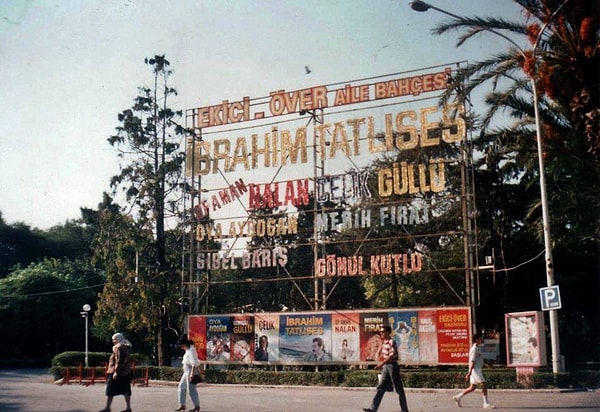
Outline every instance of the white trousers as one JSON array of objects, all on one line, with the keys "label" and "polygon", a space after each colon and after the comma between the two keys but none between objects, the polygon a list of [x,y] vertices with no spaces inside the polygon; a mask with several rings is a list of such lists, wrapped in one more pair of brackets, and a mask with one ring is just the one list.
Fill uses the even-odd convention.
[{"label": "white trousers", "polygon": [[195,407],[199,407],[200,403],[199,400],[199,396],[197,390],[196,385],[191,384],[189,380],[189,375],[191,371],[191,366],[187,365],[184,365],[183,373],[178,385],[178,399],[180,405],[185,405],[186,397],[188,391],[190,396],[190,397]]}]

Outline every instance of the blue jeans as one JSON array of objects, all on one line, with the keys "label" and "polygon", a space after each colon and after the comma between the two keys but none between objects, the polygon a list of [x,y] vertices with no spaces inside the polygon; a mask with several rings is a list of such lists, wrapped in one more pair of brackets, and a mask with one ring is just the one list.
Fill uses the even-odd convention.
[{"label": "blue jeans", "polygon": [[178,399],[180,405],[185,405],[186,397],[186,392],[189,392],[190,397],[195,407],[197,407],[200,405],[199,398],[197,390],[196,385],[191,384],[189,380],[189,375],[192,367],[188,365],[184,365],[184,370],[181,378],[178,385]]},{"label": "blue jeans", "polygon": [[377,391],[373,399],[371,407],[372,410],[377,411],[384,395],[387,389],[392,383],[396,392],[399,396],[399,403],[402,412],[408,412],[408,408],[402,380],[399,371],[399,365],[395,362],[384,365],[381,371],[381,379],[377,387]]}]

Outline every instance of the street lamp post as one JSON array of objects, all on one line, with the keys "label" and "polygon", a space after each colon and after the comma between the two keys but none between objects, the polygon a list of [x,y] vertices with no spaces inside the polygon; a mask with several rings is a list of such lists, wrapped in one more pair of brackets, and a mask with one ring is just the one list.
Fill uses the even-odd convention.
[{"label": "street lamp post", "polygon": [[84,304],[82,308],[83,310],[84,311],[80,312],[81,316],[86,319],[85,320],[85,365],[86,369],[89,365],[88,350],[88,316],[91,309],[91,306],[88,304]]},{"label": "street lamp post", "polygon": [[[533,97],[533,102],[535,126],[539,173],[540,197],[542,213],[547,286],[550,287],[555,284],[551,237],[546,186],[541,130],[537,89],[535,79],[537,72],[537,64],[536,63],[533,73],[530,79]],[[551,340],[553,373],[558,373],[562,371],[562,368],[558,330],[558,314],[556,310],[549,310]],[[456,19],[461,19],[460,17],[452,13],[419,0],[410,1],[410,6],[414,11],[423,12],[432,9]],[[538,33],[533,49],[532,54],[535,60],[538,45],[542,35],[550,23],[557,14],[569,0],[564,0],[558,8],[552,13]],[[525,51],[515,42],[507,36],[500,32],[493,29],[485,28],[481,29],[501,37],[511,43],[519,52],[523,58],[526,58]]]}]

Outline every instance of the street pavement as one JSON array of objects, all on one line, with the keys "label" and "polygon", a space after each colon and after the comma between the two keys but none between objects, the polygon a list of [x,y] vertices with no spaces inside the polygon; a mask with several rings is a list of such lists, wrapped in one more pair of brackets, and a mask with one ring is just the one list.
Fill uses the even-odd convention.
[{"label": "street pavement", "polygon": [[[341,412],[362,411],[362,407],[368,407],[375,392],[373,388],[348,388],[232,385],[198,384],[202,410],[206,412]],[[97,412],[105,406],[104,384],[85,386],[77,384],[61,385],[56,384],[46,370],[0,370],[0,411],[49,412]],[[592,390],[490,390],[490,401],[496,405],[498,410],[521,411],[546,411],[557,412],[570,411],[585,412],[600,411],[600,389]],[[462,399],[463,408],[458,408],[451,399],[458,390],[429,390],[407,388],[406,393],[411,412],[448,411],[471,411],[482,410],[482,398],[479,391]],[[158,412],[173,411],[177,406],[176,387],[174,383],[167,384],[151,380],[149,387],[133,387],[132,392],[132,412]],[[387,393],[378,412],[399,411],[398,397],[392,393]],[[122,396],[114,398],[112,411],[122,411],[126,407]],[[193,406],[188,398],[188,409]]]}]

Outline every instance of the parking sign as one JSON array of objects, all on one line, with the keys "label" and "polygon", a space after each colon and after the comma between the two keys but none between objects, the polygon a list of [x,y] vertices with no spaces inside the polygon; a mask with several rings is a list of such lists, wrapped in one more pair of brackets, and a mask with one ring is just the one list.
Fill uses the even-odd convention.
[{"label": "parking sign", "polygon": [[560,293],[558,285],[548,287],[540,288],[541,307],[543,311],[555,310],[556,309],[561,309],[562,305],[561,304]]}]

